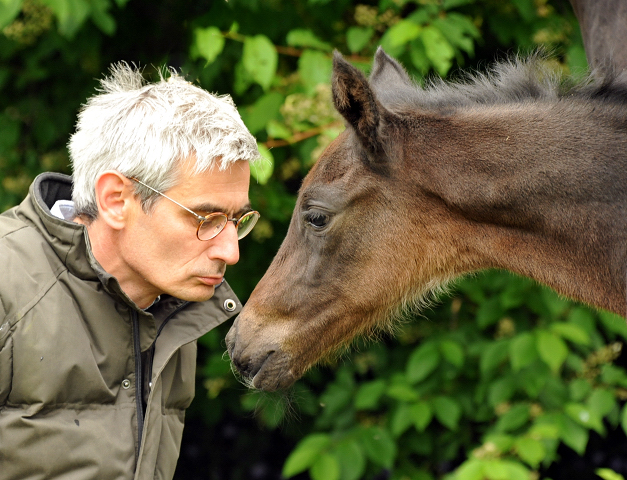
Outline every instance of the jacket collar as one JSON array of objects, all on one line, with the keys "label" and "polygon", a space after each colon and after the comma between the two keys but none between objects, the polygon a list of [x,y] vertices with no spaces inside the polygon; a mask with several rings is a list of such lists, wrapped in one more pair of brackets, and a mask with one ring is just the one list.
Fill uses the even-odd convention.
[{"label": "jacket collar", "polygon": [[92,251],[87,230],[84,225],[61,219],[51,214],[50,210],[57,200],[70,200],[73,182],[71,177],[63,174],[50,172],[38,175],[30,187],[29,194],[18,208],[18,215],[36,227],[44,237],[51,247],[73,275],[84,280],[99,280],[110,294],[122,297],[125,302],[137,309],[135,304],[124,294],[115,278],[104,270],[95,258]]}]

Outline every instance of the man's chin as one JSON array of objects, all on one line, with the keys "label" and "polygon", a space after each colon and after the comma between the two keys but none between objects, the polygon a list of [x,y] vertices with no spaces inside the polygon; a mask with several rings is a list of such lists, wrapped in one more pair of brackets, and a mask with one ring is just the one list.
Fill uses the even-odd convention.
[{"label": "man's chin", "polygon": [[197,288],[191,289],[181,292],[183,296],[178,296],[180,299],[193,302],[201,302],[206,301],[213,297],[215,291],[215,287],[208,285],[203,285]]}]

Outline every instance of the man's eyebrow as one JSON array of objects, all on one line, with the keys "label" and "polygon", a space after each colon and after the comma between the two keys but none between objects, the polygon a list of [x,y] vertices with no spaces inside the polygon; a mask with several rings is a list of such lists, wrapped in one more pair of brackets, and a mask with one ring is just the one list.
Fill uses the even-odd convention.
[{"label": "man's eyebrow", "polygon": [[226,211],[226,209],[216,204],[204,203],[191,207],[192,211],[204,213],[206,215],[217,212],[230,214],[233,213],[235,217],[239,218],[239,217],[252,210],[252,207],[250,203],[248,203],[236,211],[234,212],[230,211]]}]

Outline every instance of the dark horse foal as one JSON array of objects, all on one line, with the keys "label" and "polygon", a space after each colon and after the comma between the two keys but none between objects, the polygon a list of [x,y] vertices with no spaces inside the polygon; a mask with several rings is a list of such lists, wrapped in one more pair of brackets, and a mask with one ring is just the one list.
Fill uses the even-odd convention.
[{"label": "dark horse foal", "polygon": [[334,60],[333,89],[335,107],[346,118],[347,128],[328,148],[303,182],[285,242],[226,338],[233,363],[255,387],[270,390],[288,386],[321,357],[360,333],[384,324],[402,306],[421,301],[450,280],[465,273],[491,267],[503,268],[535,279],[572,298],[624,314],[627,254],[627,74],[623,73],[567,89],[542,68],[540,59],[499,64],[491,74],[456,84],[438,82],[425,89],[417,88],[398,63],[379,49],[369,81],[338,54]]}]

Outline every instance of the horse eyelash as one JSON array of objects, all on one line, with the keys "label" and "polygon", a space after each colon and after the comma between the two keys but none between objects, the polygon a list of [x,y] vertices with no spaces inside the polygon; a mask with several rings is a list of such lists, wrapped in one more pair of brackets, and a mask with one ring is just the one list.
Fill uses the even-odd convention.
[{"label": "horse eyelash", "polygon": [[[313,212],[309,211],[304,216],[305,221],[315,229],[320,229],[324,228],[328,224],[330,219],[330,215],[325,213],[319,212],[317,211]],[[324,219],[324,225],[318,225],[313,222],[320,219]]]}]

